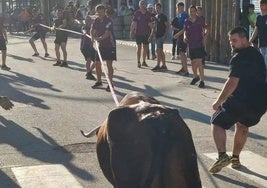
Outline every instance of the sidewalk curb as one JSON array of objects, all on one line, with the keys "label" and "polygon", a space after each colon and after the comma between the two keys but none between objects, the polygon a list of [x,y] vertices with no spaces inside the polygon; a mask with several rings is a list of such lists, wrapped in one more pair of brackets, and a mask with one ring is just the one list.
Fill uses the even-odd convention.
[{"label": "sidewalk curb", "polygon": [[[137,47],[137,43],[136,45],[135,41],[131,40],[116,40],[117,43],[123,45],[132,46],[133,47]],[[172,53],[171,50],[168,49],[163,49],[165,50],[163,51],[167,54],[171,54]],[[173,45],[171,44],[167,43],[163,45],[165,45],[165,48],[166,48],[166,44],[167,45]],[[168,48],[168,46],[167,47]]]}]

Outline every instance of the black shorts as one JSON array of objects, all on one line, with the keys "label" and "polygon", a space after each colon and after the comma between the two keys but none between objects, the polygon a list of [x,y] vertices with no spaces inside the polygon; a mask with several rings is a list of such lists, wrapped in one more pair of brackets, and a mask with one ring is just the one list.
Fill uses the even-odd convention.
[{"label": "black shorts", "polygon": [[178,53],[186,53],[187,45],[183,40],[183,39],[178,38],[177,41],[177,49]]},{"label": "black shorts", "polygon": [[233,97],[229,97],[222,105],[222,108],[214,113],[211,118],[211,123],[215,125],[217,125],[225,129],[228,129],[238,122],[248,127],[250,127],[256,125],[260,120],[262,116],[265,112],[265,110],[257,111],[253,110],[250,108],[245,104],[239,101]]},{"label": "black shorts", "polygon": [[189,56],[191,60],[198,59],[203,59],[205,56],[205,52],[204,47],[199,47],[201,48],[197,48],[189,49]]},{"label": "black shorts", "polygon": [[136,35],[136,43],[137,45],[142,44],[148,45],[149,44],[148,39],[149,38],[146,34],[145,36],[141,35]]},{"label": "black shorts", "polygon": [[0,41],[0,50],[7,50],[6,43],[5,39],[3,38],[1,38]]},{"label": "black shorts", "polygon": [[87,47],[82,49],[81,50],[81,51],[86,61],[88,60],[89,57],[92,61],[95,61],[97,52],[93,47]]},{"label": "black shorts", "polygon": [[35,40],[33,41],[40,39],[38,38],[45,39],[46,37],[46,32],[38,32],[36,33],[32,36],[30,40]]},{"label": "black shorts", "polygon": [[[102,60],[116,60],[116,47],[99,47],[100,55],[101,53]],[[100,59],[98,53],[97,53],[96,57],[96,61],[100,61]]]},{"label": "black shorts", "polygon": [[62,43],[67,43],[68,36],[64,35],[61,36],[57,37],[56,37],[54,41],[54,43],[60,45]]}]

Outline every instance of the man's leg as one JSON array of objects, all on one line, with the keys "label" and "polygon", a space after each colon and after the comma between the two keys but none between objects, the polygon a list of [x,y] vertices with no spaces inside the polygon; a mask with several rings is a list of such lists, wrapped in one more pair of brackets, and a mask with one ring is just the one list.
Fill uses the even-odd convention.
[{"label": "man's leg", "polygon": [[236,123],[235,127],[234,142],[233,148],[231,161],[232,165],[232,168],[237,168],[241,167],[241,162],[240,164],[239,156],[246,142],[248,136],[248,132],[249,128],[244,125],[240,123]]},{"label": "man's leg", "polygon": [[217,151],[220,152],[226,152],[226,133],[225,129],[219,126],[212,124],[212,129],[211,127],[213,139],[215,143]]},{"label": "man's leg", "polygon": [[188,72],[187,63],[187,57],[185,53],[186,52],[180,52],[180,55],[182,67],[183,72]]},{"label": "man's leg", "polygon": [[228,155],[226,153],[226,133],[225,129],[217,125],[212,124],[212,133],[213,137],[218,153],[219,156],[216,162],[209,168],[209,172],[213,174],[218,172],[221,171],[222,168],[226,166],[230,163],[230,159]]},{"label": "man's leg", "polygon": [[47,45],[45,38],[41,38],[41,41],[43,45],[45,52],[45,54],[48,54]]},{"label": "man's leg", "polygon": [[55,44],[55,54],[58,62],[59,60],[60,62],[60,54],[59,50],[60,46],[59,44]]},{"label": "man's leg", "polygon": [[142,44],[143,48],[142,57],[143,55],[142,59],[143,61],[141,62],[145,62],[146,60],[147,53],[148,47],[148,45],[146,44]]},{"label": "man's leg", "polygon": [[66,62],[67,60],[67,54],[66,45],[67,43],[66,42],[62,42],[61,44],[61,48],[63,55],[63,61]]},{"label": "man's leg", "polygon": [[34,44],[35,39],[33,38],[32,37],[29,41],[29,42],[35,53],[34,56],[36,54],[37,56],[38,53],[35,43]]}]

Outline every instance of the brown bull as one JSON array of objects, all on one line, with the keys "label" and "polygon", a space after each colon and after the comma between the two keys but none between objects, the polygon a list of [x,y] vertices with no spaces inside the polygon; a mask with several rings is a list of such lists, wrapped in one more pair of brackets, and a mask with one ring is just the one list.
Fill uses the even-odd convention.
[{"label": "brown bull", "polygon": [[[180,116],[178,110],[168,108],[160,104],[156,99],[135,92],[126,95],[120,103],[119,107],[111,111],[107,119],[100,128],[97,133],[97,154],[100,166],[105,176],[112,185],[116,188],[200,188],[201,186],[197,163],[197,157],[190,130]],[[82,132],[84,136],[90,136]]]}]

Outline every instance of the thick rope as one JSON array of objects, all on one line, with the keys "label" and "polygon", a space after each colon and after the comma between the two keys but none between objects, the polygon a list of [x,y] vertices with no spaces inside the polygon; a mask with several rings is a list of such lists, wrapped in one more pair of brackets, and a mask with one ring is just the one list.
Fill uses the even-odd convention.
[{"label": "thick rope", "polygon": [[[119,106],[119,103],[117,98],[115,94],[115,92],[112,84],[108,76],[108,74],[104,66],[104,64],[99,48],[99,43],[96,41],[95,40],[95,44],[99,57],[102,68],[102,69],[104,73],[110,89],[111,93],[111,94],[116,105],[117,106]],[[65,31],[71,33],[77,34],[78,35],[82,35],[80,36],[84,35],[89,38],[92,39],[92,37],[90,35],[81,33],[82,32],[78,32],[71,30],[60,28],[55,28],[58,30]],[[40,26],[50,29],[52,28],[48,26],[43,24],[39,24]]]}]

